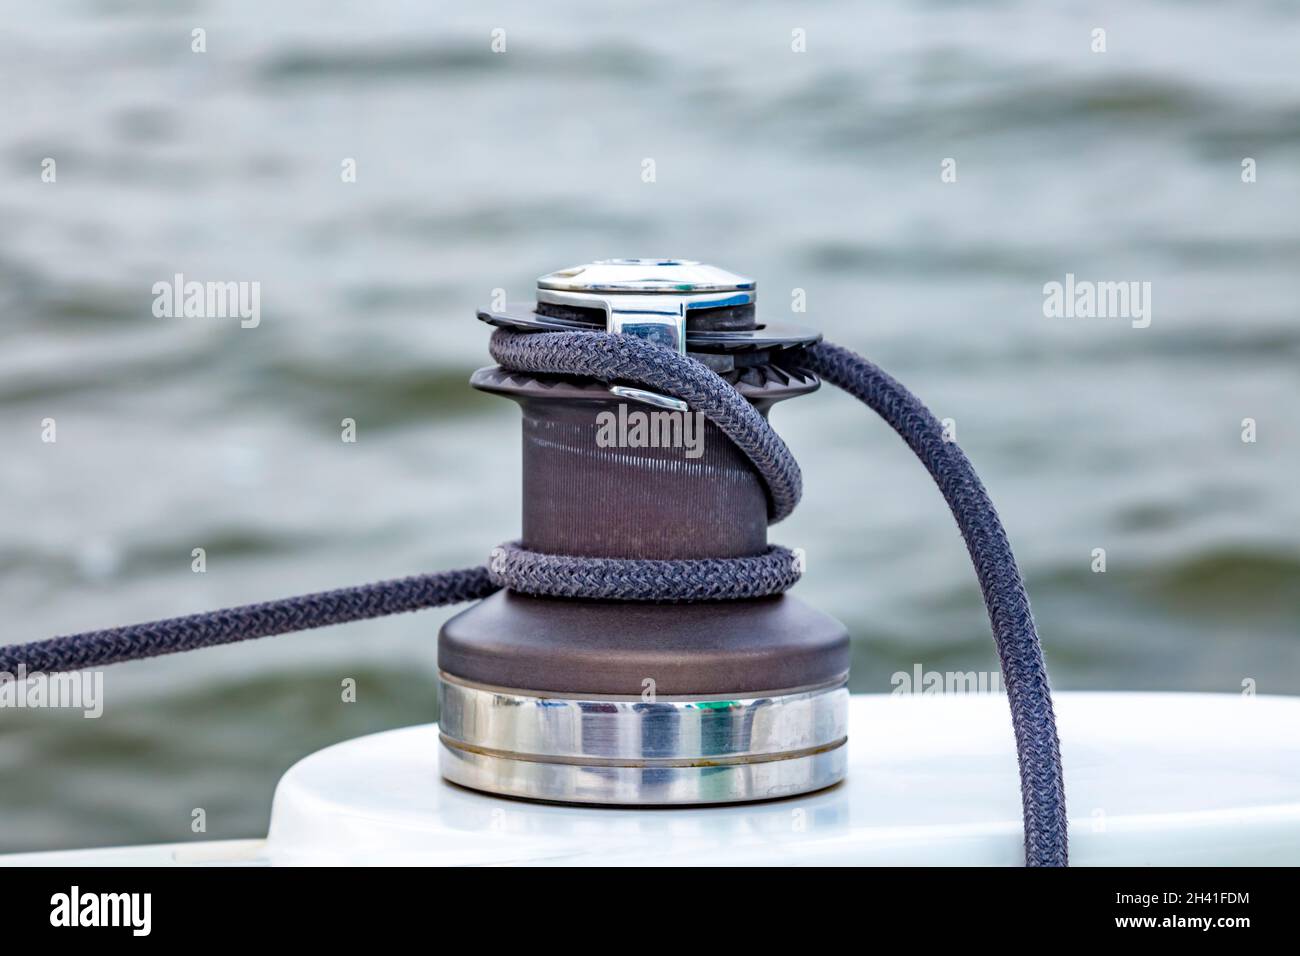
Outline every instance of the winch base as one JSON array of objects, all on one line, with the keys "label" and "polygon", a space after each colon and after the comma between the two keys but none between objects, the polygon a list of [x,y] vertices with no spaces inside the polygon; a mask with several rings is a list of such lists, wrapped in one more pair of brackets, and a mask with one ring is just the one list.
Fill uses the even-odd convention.
[{"label": "winch base", "polygon": [[474,789],[525,799],[580,804],[686,806],[761,801],[821,790],[842,780],[846,771],[848,691],[843,683],[793,691],[725,698],[558,697],[467,683],[441,674],[440,768],[446,780]]}]

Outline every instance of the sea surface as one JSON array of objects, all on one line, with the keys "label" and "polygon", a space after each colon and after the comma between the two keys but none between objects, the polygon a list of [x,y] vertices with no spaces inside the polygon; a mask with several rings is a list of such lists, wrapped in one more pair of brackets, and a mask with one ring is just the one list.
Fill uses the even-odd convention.
[{"label": "sea surface", "polygon": [[[523,299],[540,273],[600,257],[696,257],[757,278],[762,313],[811,324],[890,369],[947,419],[993,492],[1025,572],[1056,687],[1300,694],[1300,6],[1279,2],[936,3],[642,3],[0,2],[0,641],[22,641],[477,562],[519,530],[518,409],[466,386],[486,358],[487,329],[472,317],[499,287]],[[113,667],[104,672],[104,714],[0,709],[0,851],[263,835],[277,777],[303,755],[349,736],[435,719],[435,611]],[[805,500],[771,537],[809,554],[798,596],[845,620],[855,639],[854,690],[889,693],[899,672],[990,671],[998,666],[974,578],[950,516],[922,469],[888,428],[832,390],[780,406],[772,419],[804,466]],[[153,285],[178,273],[195,280],[260,282],[261,320],[155,317]],[[1043,286],[1070,274],[1082,280],[1150,282],[1150,319],[1045,317]],[[791,317],[793,289],[805,290],[808,313]],[[340,441],[342,419],[356,420],[357,442]]]}]

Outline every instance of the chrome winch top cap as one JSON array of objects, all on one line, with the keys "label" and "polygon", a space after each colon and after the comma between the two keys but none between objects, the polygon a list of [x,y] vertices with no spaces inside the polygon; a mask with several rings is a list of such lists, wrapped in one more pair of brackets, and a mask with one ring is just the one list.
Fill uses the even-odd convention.
[{"label": "chrome winch top cap", "polygon": [[[756,316],[756,280],[716,266],[685,258],[612,258],[558,270],[537,278],[535,303],[512,302],[496,308],[479,310],[477,318],[494,326],[525,331],[568,331],[602,327],[607,331],[645,337],[681,352],[730,353],[787,349],[810,345],[820,340],[818,331],[783,322],[761,321]],[[731,318],[719,324],[719,315]]]},{"label": "chrome winch top cap", "polygon": [[537,281],[538,289],[570,292],[651,294],[660,293],[679,295],[697,293],[735,292],[753,292],[756,287],[754,280],[711,265],[692,260],[665,258],[617,258],[603,260],[556,271],[540,277]]},{"label": "chrome winch top cap", "polygon": [[731,307],[752,307],[756,301],[755,280],[693,260],[666,258],[624,258],[603,260],[556,271],[537,279],[537,301],[554,305],[603,308],[609,311],[627,307],[642,312],[673,312],[681,316],[692,310]]}]

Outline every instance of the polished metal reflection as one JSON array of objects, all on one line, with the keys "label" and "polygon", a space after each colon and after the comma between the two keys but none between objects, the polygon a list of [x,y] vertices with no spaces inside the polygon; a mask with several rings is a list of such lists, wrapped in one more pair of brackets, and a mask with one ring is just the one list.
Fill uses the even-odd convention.
[{"label": "polished metal reflection", "polygon": [[599,261],[558,271],[539,278],[537,282],[537,301],[550,304],[603,309],[612,319],[615,313],[624,312],[628,322],[638,314],[686,314],[689,310],[750,305],[756,302],[756,285],[753,280],[713,266],[689,260],[659,259],[621,259]]},{"label": "polished metal reflection", "polygon": [[513,797],[557,802],[637,806],[679,806],[748,802],[786,797],[824,789],[843,779],[846,766],[846,747],[842,744],[824,751],[793,758],[754,763],[709,767],[597,766],[527,761],[452,747],[445,740],[441,745],[441,773],[447,780],[470,788]]},{"label": "polished metal reflection", "polygon": [[848,694],[843,684],[789,693],[733,699],[574,699],[531,695],[516,691],[472,686],[442,674],[442,773],[447,779],[477,789],[523,797],[568,802],[650,805],[691,804],[762,800],[824,788],[840,780],[844,774]]},{"label": "polished metal reflection", "polygon": [[715,266],[688,259],[670,258],[616,258],[596,261],[555,271],[537,279],[538,290],[549,292],[637,294],[644,293],[698,294],[752,292],[756,286],[754,280]]}]

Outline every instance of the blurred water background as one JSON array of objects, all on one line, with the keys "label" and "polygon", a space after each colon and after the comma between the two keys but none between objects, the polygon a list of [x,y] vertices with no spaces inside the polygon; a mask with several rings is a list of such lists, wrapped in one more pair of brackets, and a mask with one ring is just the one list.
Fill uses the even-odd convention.
[{"label": "blurred water background", "polygon": [[[762,311],[789,318],[792,288],[807,290],[807,322],[883,364],[949,418],[997,500],[1023,565],[1057,688],[1182,689],[1300,693],[1300,333],[1296,289],[1300,247],[1300,10],[1288,3],[928,3],[708,4],[0,2],[0,639],[19,641],[477,562],[519,529],[517,409],[466,387],[489,334],[472,316],[498,286],[526,298],[537,274],[598,257],[676,254],[756,276]],[[430,612],[109,668],[101,720],[66,712],[0,711],[0,851],[192,839],[191,810],[205,808],[208,838],[262,835],[276,778],[300,756],[351,735],[435,719],[435,631],[449,612]],[[854,690],[887,693],[897,670],[993,670],[997,662],[968,558],[937,493],[895,435],[831,392],[781,406],[773,418],[805,468],[806,498],[773,539],[809,551],[809,573],[796,593],[847,622],[855,640]],[[179,272],[192,279],[260,281],[263,322],[153,317],[151,286]],[[1043,285],[1065,277],[1152,282],[1152,323],[1043,317]],[[342,678],[357,680],[357,703],[340,703]],[[340,442],[342,418],[356,419],[359,441]],[[943,158],[957,159],[957,183],[940,182]],[[490,52],[490,31],[505,28],[507,53]],[[1091,52],[1093,27],[1107,29],[1107,53]],[[1242,158],[1258,161],[1258,182],[1242,183]],[[207,549],[207,573],[191,573],[193,548]],[[207,30],[207,53],[191,52],[192,28]],[[57,183],[40,181],[43,158],[57,160]],[[57,443],[41,442],[42,419],[57,420]],[[807,30],[807,53],[791,52],[793,28]],[[1258,421],[1258,442],[1240,440],[1245,417]],[[1107,549],[1107,573],[1092,572],[1093,548]],[[344,159],[356,159],[358,182],[340,181]],[[641,181],[643,158],[656,160],[657,183]]]}]

